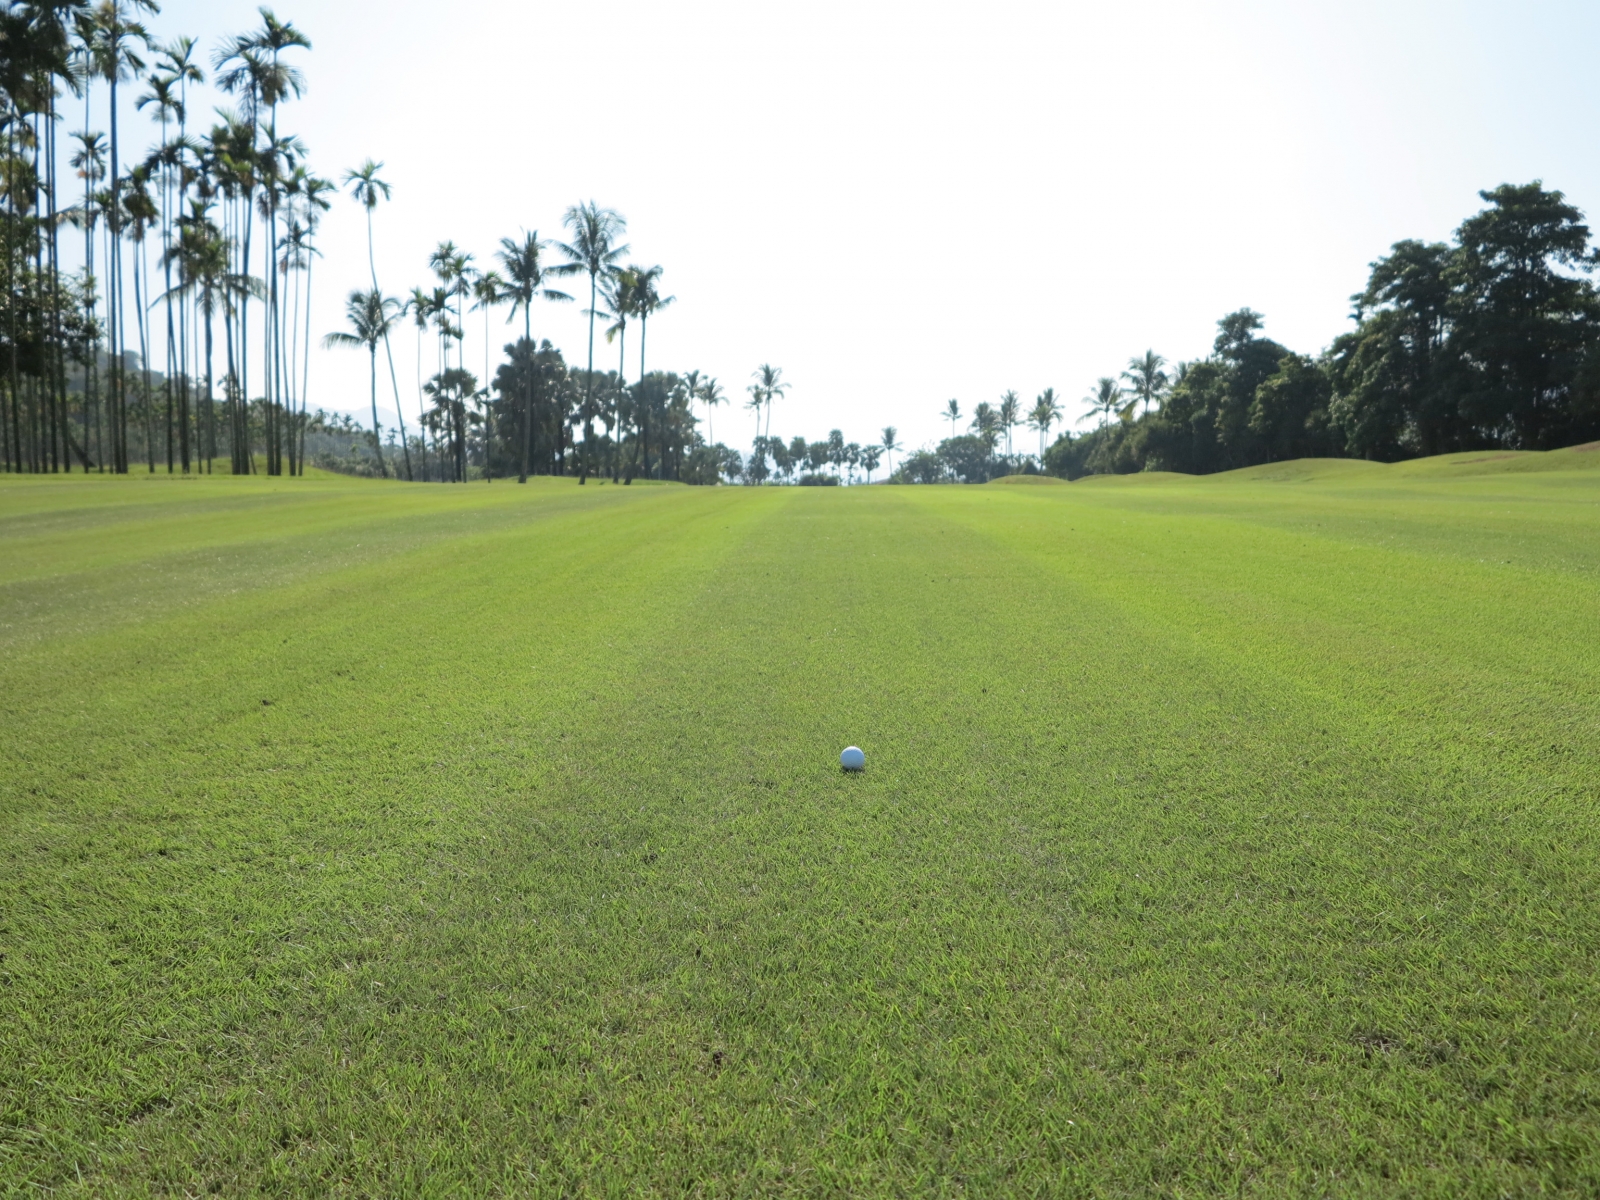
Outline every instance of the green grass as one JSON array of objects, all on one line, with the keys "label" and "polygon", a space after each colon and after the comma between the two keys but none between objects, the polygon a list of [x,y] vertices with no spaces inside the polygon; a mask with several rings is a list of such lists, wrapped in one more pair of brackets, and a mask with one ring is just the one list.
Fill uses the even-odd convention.
[{"label": "green grass", "polygon": [[[344,480],[3,480],[0,495],[0,1191],[6,1194],[1400,1196],[1594,1195],[1600,1187],[1600,641],[1600,453],[1469,462],[1287,464],[1205,479],[1137,478],[1030,487],[798,489],[578,488],[572,480],[430,488]],[[842,776],[836,754],[850,741],[866,749],[867,772]]]}]

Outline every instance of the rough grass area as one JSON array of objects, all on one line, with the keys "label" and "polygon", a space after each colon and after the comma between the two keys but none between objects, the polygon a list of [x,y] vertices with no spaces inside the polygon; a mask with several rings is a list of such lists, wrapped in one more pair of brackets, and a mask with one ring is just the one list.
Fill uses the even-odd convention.
[{"label": "rough grass area", "polygon": [[[786,489],[580,488],[568,480],[425,487],[343,480],[6,480],[0,484],[0,1188],[8,1194],[1385,1196],[1595,1195],[1600,1189],[1600,470],[1600,454],[1572,451],[1546,470],[1473,455],[1401,467],[1293,463],[1212,479],[1131,479],[1046,487]],[[865,774],[842,775],[836,754],[853,741],[869,756]]]}]

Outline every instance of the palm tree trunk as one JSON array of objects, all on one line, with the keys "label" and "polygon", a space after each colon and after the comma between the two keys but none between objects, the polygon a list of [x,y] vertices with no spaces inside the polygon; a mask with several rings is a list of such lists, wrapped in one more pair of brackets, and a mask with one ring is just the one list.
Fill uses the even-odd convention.
[{"label": "palm tree trunk", "polygon": [[532,408],[534,385],[534,375],[537,364],[537,356],[533,351],[531,340],[531,295],[528,303],[524,304],[525,316],[525,329],[524,344],[529,351],[528,375],[525,389],[523,411],[523,430],[519,482],[525,484],[528,476],[528,462],[531,444]]},{"label": "palm tree trunk", "polygon": [[584,417],[585,443],[580,459],[580,485],[586,484],[593,439],[593,424],[591,415],[591,405],[593,378],[593,367],[595,306],[597,299],[597,273],[591,269],[591,303],[589,309],[588,349],[585,388]]},{"label": "palm tree trunk", "polygon": [[370,396],[374,435],[374,447],[382,478],[387,478],[387,471],[382,452],[381,435],[376,407],[376,342],[369,344],[370,376]]}]

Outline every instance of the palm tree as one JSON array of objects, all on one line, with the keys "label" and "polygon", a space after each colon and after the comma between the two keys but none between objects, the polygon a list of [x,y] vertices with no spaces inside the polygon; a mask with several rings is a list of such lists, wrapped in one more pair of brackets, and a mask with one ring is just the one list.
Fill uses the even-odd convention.
[{"label": "palm tree", "polygon": [[[172,197],[165,223],[167,231],[175,227],[187,201],[191,175],[198,176],[199,171],[186,171],[183,159],[184,151],[194,157],[197,149],[187,136],[187,89],[190,83],[204,83],[204,72],[194,60],[198,43],[193,37],[179,36],[160,49],[159,68],[179,86],[175,111],[178,127],[177,141],[171,145],[171,160],[167,165],[176,186],[176,195]],[[187,307],[180,307],[177,314],[178,322],[175,361],[188,366],[189,323]],[[187,422],[189,376],[187,370],[181,370],[178,377],[179,411],[183,421]],[[180,445],[183,449],[183,469],[187,474],[190,431],[187,424],[181,424],[179,432]],[[168,299],[166,317],[169,352],[173,350],[173,312]],[[169,263],[173,247],[169,237],[164,232],[163,261]],[[169,265],[165,269],[164,284],[170,297],[173,287]],[[212,463],[208,457],[206,465],[209,473]]]},{"label": "palm tree", "polygon": [[284,100],[304,94],[304,78],[298,70],[280,60],[284,51],[295,48],[310,49],[310,40],[290,23],[280,21],[268,7],[260,8],[261,29],[233,38],[218,66],[237,58],[242,66],[219,77],[219,86],[232,90],[227,83],[238,70],[248,74],[248,86],[254,97],[251,110],[251,127],[256,125],[261,107],[268,109],[263,177],[267,242],[265,249],[271,279],[267,301],[267,414],[271,425],[268,442],[269,474],[281,473],[282,415],[285,395],[284,368],[286,357],[275,265],[280,252],[279,199],[284,193],[283,179],[293,171],[293,159],[304,154],[294,139],[279,139],[275,111]]},{"label": "palm tree", "polygon": [[432,295],[420,287],[413,287],[411,294],[403,304],[404,309],[411,314],[416,331],[416,381],[419,399],[419,441],[423,458],[424,482],[429,478],[427,451],[426,406],[421,364],[423,336],[438,310]]},{"label": "palm tree", "polygon": [[1147,350],[1143,356],[1130,359],[1128,370],[1124,372],[1122,378],[1129,381],[1131,391],[1142,404],[1142,412],[1147,414],[1151,405],[1157,403],[1166,390],[1169,380],[1164,368],[1166,360],[1152,350]]},{"label": "palm tree", "polygon": [[1006,439],[1008,457],[1012,455],[1012,429],[1021,421],[1020,399],[1014,390],[1008,390],[1002,395],[1000,407],[997,412],[997,422],[1004,431]]},{"label": "palm tree", "polygon": [[880,446],[888,457],[888,474],[893,475],[892,455],[903,448],[897,440],[897,429],[891,425],[882,429],[882,438]]},{"label": "palm tree", "polygon": [[789,385],[782,382],[782,370],[763,363],[752,375],[757,379],[757,386],[751,389],[753,395],[757,387],[766,406],[768,415],[766,433],[770,436],[770,420],[772,400],[785,397]]},{"label": "palm tree", "polygon": [[699,386],[698,397],[707,407],[708,432],[707,445],[715,445],[713,420],[714,408],[726,402],[727,397],[717,379],[710,377]]},{"label": "palm tree", "polygon": [[958,401],[952,397],[947,403],[942,415],[951,421],[951,437],[955,437],[955,425],[962,415]]},{"label": "palm tree", "polygon": [[493,482],[490,459],[493,440],[492,413],[488,401],[488,385],[490,365],[490,353],[489,312],[493,308],[509,300],[502,277],[494,269],[478,272],[474,275],[471,286],[475,309],[483,310],[485,318],[485,365],[484,376],[485,386],[480,395],[483,407],[484,445],[484,482]]},{"label": "palm tree", "polygon": [[1102,429],[1123,397],[1117,380],[1110,377],[1102,377],[1097,381],[1096,390],[1086,399],[1089,406],[1084,413],[1085,417],[1099,416]]},{"label": "palm tree", "polygon": [[[196,212],[181,226],[178,241],[169,252],[179,267],[179,282],[174,291],[179,296],[193,299],[204,327],[206,430],[206,457],[215,455],[213,383],[214,317],[220,307],[227,322],[235,310],[234,301],[249,297],[261,298],[266,292],[260,280],[229,270],[230,250],[226,240],[196,201]],[[244,475],[252,469],[247,415],[236,385],[230,344],[228,380],[232,471]],[[188,413],[181,414],[186,432]]]},{"label": "palm tree", "polygon": [[[531,304],[537,296],[552,301],[570,301],[573,297],[546,286],[545,276],[555,273],[543,265],[542,254],[548,243],[539,239],[536,232],[524,234],[521,243],[509,238],[503,238],[497,256],[506,273],[505,296],[511,305],[508,322],[521,307],[524,318],[524,341],[532,354],[534,348],[531,336]],[[531,437],[534,373],[530,367],[522,414],[522,443],[519,482],[525,483],[527,479]]]},{"label": "palm tree", "polygon": [[643,419],[640,427],[641,445],[645,478],[650,478],[649,437],[648,419],[650,401],[645,393],[647,372],[646,359],[648,320],[655,313],[676,302],[674,296],[661,296],[657,285],[664,269],[657,265],[647,268],[633,268],[634,278],[632,304],[640,323],[640,401],[639,410]]},{"label": "palm tree", "polygon": [[969,427],[972,433],[983,441],[988,450],[992,453],[998,441],[1000,425],[1000,413],[987,402],[980,402],[975,408],[972,422]]},{"label": "palm tree", "polygon": [[[345,171],[343,183],[350,188],[352,196],[365,210],[372,295],[381,295],[375,268],[373,229],[373,213],[380,200],[391,199],[391,186],[377,175],[384,164],[369,158],[359,168]],[[413,476],[398,389],[389,336],[391,322],[383,327],[383,338],[397,413],[400,421],[402,448],[408,482]]]},{"label": "palm tree", "polygon": [[[149,165],[160,170],[161,190],[160,221],[163,256],[170,249],[172,224],[171,207],[171,183],[178,158],[174,147],[168,143],[167,121],[183,112],[176,77],[153,74],[147,79],[151,90],[136,101],[136,110],[154,105],[161,131],[159,148],[146,159]],[[176,346],[174,338],[171,301],[167,300],[166,309],[166,368],[164,386],[166,405],[166,453],[168,474],[174,471],[174,410],[173,381]],[[165,269],[164,290],[171,292],[170,266]]]},{"label": "palm tree", "polygon": [[456,324],[452,333],[457,341],[458,356],[457,369],[464,370],[464,298],[470,292],[473,275],[471,267],[473,255],[458,250],[453,241],[447,240],[438,245],[429,258],[429,265],[447,294],[456,300]]},{"label": "palm tree", "polygon": [[117,473],[128,473],[128,451],[122,278],[122,215],[117,84],[144,69],[144,63],[135,50],[134,43],[149,47],[149,33],[140,22],[128,19],[129,11],[158,12],[155,0],[102,0],[93,17],[94,40],[91,53],[92,70],[109,84],[110,135],[110,202],[106,209],[111,251],[108,262],[107,314],[110,347],[112,438],[114,469]]},{"label": "palm tree", "polygon": [[569,243],[557,243],[556,247],[568,257],[568,263],[554,269],[555,274],[588,273],[591,283],[591,298],[589,308],[588,354],[584,401],[585,450],[580,462],[580,485],[586,483],[593,440],[593,409],[592,405],[594,322],[599,276],[615,274],[618,261],[628,250],[628,246],[615,244],[626,228],[625,219],[613,210],[600,208],[594,200],[569,207],[563,218],[573,240]]},{"label": "palm tree", "polygon": [[751,398],[746,403],[745,407],[754,412],[756,423],[756,437],[758,441],[763,437],[761,415],[763,407],[767,399],[760,382],[749,384],[746,389]]},{"label": "palm tree", "polygon": [[[322,216],[331,208],[329,194],[337,190],[332,181],[308,175],[302,182],[300,190],[305,234],[304,333],[300,361],[301,372],[298,426],[300,471],[303,476],[305,465],[304,441],[307,422],[310,360],[312,267],[320,252],[314,244]],[[397,412],[402,418],[401,427],[405,429],[397,399]]]},{"label": "palm tree", "polygon": [[83,180],[84,194],[82,205],[75,210],[69,210],[84,231],[84,311],[82,315],[85,367],[84,438],[86,445],[90,439],[91,409],[94,414],[95,456],[103,473],[105,465],[100,435],[101,415],[98,373],[98,325],[95,314],[98,281],[95,266],[95,236],[101,209],[99,183],[105,176],[105,138],[99,131],[86,131],[70,135],[79,146],[70,156],[69,163],[78,177]]},{"label": "palm tree", "polygon": [[388,478],[381,446],[381,433],[376,406],[376,350],[403,311],[399,302],[383,296],[375,289],[370,291],[352,291],[347,299],[346,315],[353,332],[338,331],[327,334],[322,341],[325,347],[367,348],[369,355],[370,395],[375,450],[382,477]]},{"label": "palm tree", "polygon": [[1029,415],[1028,424],[1040,433],[1040,461],[1044,458],[1046,437],[1050,428],[1062,415],[1062,407],[1056,397],[1053,388],[1046,388],[1037,398],[1034,406]]},{"label": "palm tree", "polygon": [[623,437],[621,400],[626,384],[625,362],[626,332],[628,320],[636,312],[637,270],[630,266],[619,269],[608,277],[600,286],[601,297],[605,305],[605,313],[614,323],[604,331],[607,343],[619,338],[619,367],[616,379],[616,387],[609,393],[611,402],[608,424],[616,433],[609,453],[612,481],[616,482],[618,475],[619,453]]}]

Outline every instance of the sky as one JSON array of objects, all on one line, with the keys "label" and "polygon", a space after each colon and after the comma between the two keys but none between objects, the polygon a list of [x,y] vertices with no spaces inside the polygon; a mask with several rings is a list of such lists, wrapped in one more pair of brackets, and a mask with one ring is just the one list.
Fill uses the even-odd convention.
[{"label": "sky", "polygon": [[[373,157],[394,193],[373,215],[377,276],[387,294],[431,282],[426,258],[446,238],[489,266],[500,239],[527,230],[560,240],[565,209],[590,198],[625,215],[632,262],[663,267],[662,289],[677,301],[650,323],[648,368],[710,373],[738,400],[758,364],[778,365],[791,389],[772,414],[773,433],[873,442],[891,424],[909,449],[949,435],[942,408],[1055,388],[1075,419],[1097,377],[1117,374],[1148,347],[1174,361],[1207,354],[1220,316],[1245,305],[1265,314],[1265,333],[1310,354],[1344,331],[1370,262],[1401,238],[1445,240],[1491,186],[1540,178],[1592,213],[1600,204],[1600,92],[1589,85],[1600,5],[1550,0],[1343,0],[1333,3],[1124,0],[1120,3],[648,2],[574,3],[283,0],[273,8],[311,37],[305,97],[282,109],[279,124],[303,138],[314,172],[333,178]],[[341,195],[324,223],[313,311],[316,336],[340,327],[344,296],[369,281],[363,209]],[[195,34],[206,47],[258,23],[253,2],[174,0],[147,22],[156,35]],[[310,405],[366,416],[366,356],[319,348],[312,361]],[[536,307],[534,329],[582,367],[587,349],[582,304]],[[468,316],[466,357],[475,371],[518,330],[500,313]],[[713,414],[716,440],[747,448],[755,420],[740,407]],[[410,326],[394,346],[408,423],[418,411]],[[598,338],[596,365],[614,368],[618,347]]]}]

